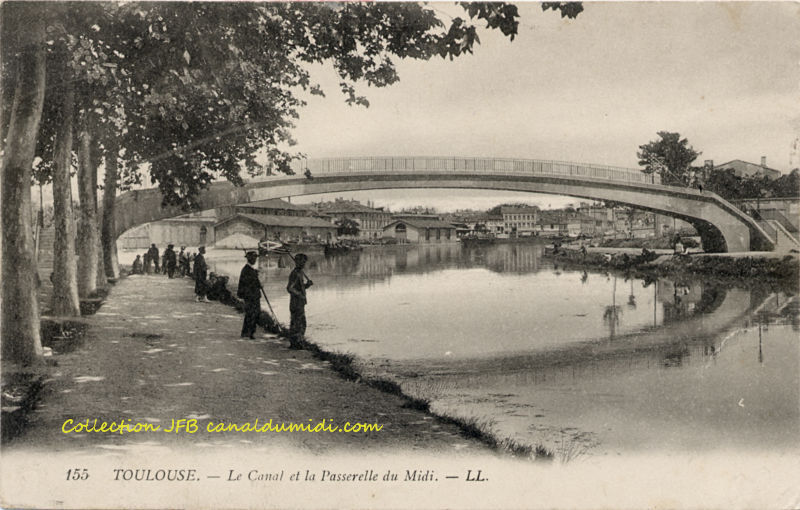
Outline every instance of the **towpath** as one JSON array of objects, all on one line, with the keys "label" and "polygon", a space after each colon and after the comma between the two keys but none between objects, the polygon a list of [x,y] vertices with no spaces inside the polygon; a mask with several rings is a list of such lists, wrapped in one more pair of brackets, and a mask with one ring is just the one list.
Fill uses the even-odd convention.
[{"label": "towpath", "polygon": [[[239,338],[242,316],[218,302],[200,303],[193,300],[193,282],[188,279],[171,279],[158,275],[136,275],[121,279],[112,289],[105,303],[95,315],[83,318],[89,328],[80,346],[54,345],[54,366],[26,432],[9,443],[8,448],[33,448],[54,451],[78,448],[86,452],[94,448],[125,449],[139,445],[184,446],[194,448],[225,446],[267,447],[286,446],[317,453],[339,450],[378,450],[383,448],[454,452],[486,451],[484,445],[462,436],[456,427],[417,410],[404,407],[404,399],[342,378],[325,363],[314,358],[308,351],[289,350],[285,340],[259,332],[256,340]],[[259,419],[259,424],[271,419],[273,423],[317,423],[323,419],[338,426],[348,422],[379,423],[384,429],[366,433],[269,433],[243,432],[209,433],[204,430],[209,421],[241,424]],[[82,420],[112,421],[129,420],[169,428],[173,419],[197,419],[200,429],[196,434],[153,432],[120,435],[109,433],[62,433],[62,426],[67,419]]]}]

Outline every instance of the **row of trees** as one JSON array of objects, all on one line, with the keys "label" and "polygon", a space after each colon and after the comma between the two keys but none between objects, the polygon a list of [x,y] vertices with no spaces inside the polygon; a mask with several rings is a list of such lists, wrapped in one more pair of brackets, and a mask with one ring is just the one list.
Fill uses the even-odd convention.
[{"label": "row of trees", "polygon": [[800,195],[800,170],[796,169],[776,179],[770,179],[765,176],[741,177],[735,175],[731,169],[712,172],[705,180],[705,188],[729,200],[754,199],[793,197]]},{"label": "row of trees", "polygon": [[773,180],[763,176],[736,176],[732,170],[716,170],[693,166],[694,161],[702,154],[691,146],[686,138],[681,138],[679,133],[662,131],[657,133],[659,138],[640,146],[638,151],[639,163],[647,173],[658,173],[663,184],[679,186],[700,186],[729,200],[765,198],[770,197],[797,197],[800,193],[800,170],[795,169],[791,172]]},{"label": "row of trees", "polygon": [[[0,5],[2,74],[0,132],[2,161],[2,356],[6,362],[33,363],[41,357],[35,264],[31,228],[31,182],[52,182],[56,228],[53,313],[61,315],[78,315],[79,297],[91,295],[108,275],[116,275],[114,200],[117,190],[141,182],[146,176],[161,189],[164,202],[192,208],[199,193],[214,179],[223,178],[242,185],[243,175],[274,171],[290,172],[293,121],[303,103],[298,93],[324,94],[308,73],[308,63],[330,63],[339,75],[341,91],[349,104],[369,105],[356,91],[356,83],[385,87],[399,80],[393,58],[429,59],[436,56],[452,59],[471,52],[478,42],[478,22],[513,39],[518,27],[516,6],[502,3],[464,3],[465,16],[441,21],[435,9],[419,4],[377,3],[184,3],[4,2]],[[76,259],[70,180],[77,172],[80,212]],[[541,5],[573,18],[581,11],[580,4],[554,2]],[[99,166],[104,167],[102,208],[97,199]],[[266,155],[267,167],[256,164],[257,155]]]}]

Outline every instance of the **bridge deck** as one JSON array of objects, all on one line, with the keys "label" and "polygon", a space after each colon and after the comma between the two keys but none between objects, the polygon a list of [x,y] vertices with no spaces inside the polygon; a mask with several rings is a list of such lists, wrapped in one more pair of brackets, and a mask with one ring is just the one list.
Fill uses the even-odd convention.
[{"label": "bridge deck", "polygon": [[355,175],[366,172],[408,173],[427,172],[477,173],[489,175],[529,175],[582,177],[586,178],[647,184],[660,184],[660,177],[656,174],[648,174],[639,169],[549,160],[498,158],[432,157],[362,157],[360,158],[341,158],[305,159],[294,162],[292,169],[297,174],[302,174],[308,169],[312,175]]},{"label": "bridge deck", "polygon": [[[293,175],[274,175],[248,181],[243,189],[216,183],[198,198],[199,207],[207,209],[275,197],[390,188],[473,188],[567,195],[595,200],[609,200],[681,218],[693,222],[711,251],[748,251],[752,249],[774,249],[776,240],[750,217],[715,194],[689,188],[663,185],[658,175],[645,173],[639,169],[546,160],[501,158],[428,157],[361,157],[353,158],[301,159],[292,164]],[[117,233],[136,225],[185,213],[179,206],[163,206],[158,189],[137,191],[119,196],[117,211]]]}]

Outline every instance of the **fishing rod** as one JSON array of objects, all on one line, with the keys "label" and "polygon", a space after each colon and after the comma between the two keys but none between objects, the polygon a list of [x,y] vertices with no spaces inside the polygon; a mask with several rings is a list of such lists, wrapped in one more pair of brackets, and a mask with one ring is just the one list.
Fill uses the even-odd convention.
[{"label": "fishing rod", "polygon": [[259,281],[259,287],[268,305],[270,311],[272,315],[273,319],[277,325],[281,325],[280,324],[276,315],[267,296],[265,291],[262,286],[260,280]]},{"label": "fishing rod", "polygon": [[[266,250],[268,254],[271,251],[277,253],[281,255],[285,254],[289,256],[292,261],[297,265],[295,258],[291,253],[288,246],[282,242],[276,241],[272,241],[266,240]],[[300,272],[303,277],[308,281],[312,281],[301,268]],[[269,247],[271,243],[277,246],[273,248]]]}]

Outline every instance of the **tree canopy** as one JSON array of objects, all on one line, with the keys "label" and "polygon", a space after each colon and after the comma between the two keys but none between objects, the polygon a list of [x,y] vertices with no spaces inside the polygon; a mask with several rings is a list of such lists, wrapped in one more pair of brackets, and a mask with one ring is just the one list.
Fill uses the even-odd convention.
[{"label": "tree canopy", "polygon": [[679,133],[661,131],[657,133],[660,139],[651,141],[646,144],[639,146],[638,156],[640,165],[644,167],[644,171],[648,173],[658,173],[661,177],[661,182],[667,185],[690,186],[690,166],[702,152],[695,151],[689,144],[687,138],[681,138]]},{"label": "tree canopy", "polygon": [[733,200],[767,198],[787,198],[800,196],[800,170],[796,169],[773,180],[763,176],[747,177],[737,177],[732,169],[712,171],[705,180],[705,189],[713,192],[728,200]]},{"label": "tree canopy", "polygon": [[509,207],[532,208],[538,210],[539,208],[538,206],[520,202],[514,203],[506,203],[494,206],[486,211],[488,215],[492,216],[496,216],[501,214],[501,209],[504,207]]},{"label": "tree canopy", "polygon": [[[330,63],[340,77],[339,88],[348,104],[368,106],[368,100],[357,92],[358,83],[379,87],[391,85],[399,79],[393,59],[404,58],[426,60],[436,57],[452,59],[470,52],[479,41],[479,24],[498,30],[513,40],[518,28],[518,7],[503,3],[462,3],[466,15],[444,22],[434,8],[419,3],[355,3],[145,2],[123,3],[70,2],[48,14],[48,79],[53,84],[73,83],[76,88],[76,112],[81,110],[97,134],[96,146],[105,151],[104,138],[119,146],[123,183],[139,183],[143,166],[149,166],[150,181],[160,187],[165,203],[191,205],[200,190],[219,177],[241,185],[243,176],[275,171],[289,173],[290,162],[299,156],[290,150],[294,143],[290,131],[302,105],[298,92],[325,95],[309,74],[308,64]],[[48,120],[55,117],[51,100],[46,105],[39,154],[43,161],[35,180],[47,183],[54,130]],[[579,3],[553,2],[541,5],[574,19],[582,9]],[[256,163],[256,156],[265,155],[266,168]]]},{"label": "tree canopy", "polygon": [[336,221],[335,224],[337,227],[337,235],[342,236],[346,235],[349,236],[358,236],[360,230],[358,222],[356,220],[349,218],[343,218]]}]

